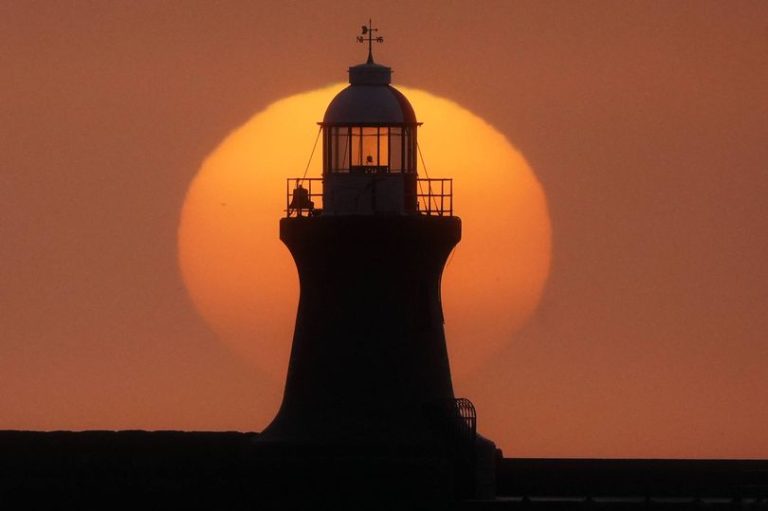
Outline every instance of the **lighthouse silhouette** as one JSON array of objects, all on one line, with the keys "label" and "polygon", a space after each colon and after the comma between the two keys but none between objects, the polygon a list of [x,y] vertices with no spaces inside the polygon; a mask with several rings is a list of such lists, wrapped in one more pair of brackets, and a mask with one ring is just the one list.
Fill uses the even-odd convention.
[{"label": "lighthouse silhouette", "polygon": [[461,238],[461,220],[453,214],[452,180],[421,178],[417,172],[419,122],[408,99],[391,85],[391,68],[373,62],[372,44],[383,40],[369,23],[357,39],[368,44],[368,62],[349,68],[349,85],[331,101],[321,122],[323,177],[290,178],[287,182],[286,216],[280,220],[280,237],[292,254],[299,272],[300,296],[283,402],[275,418],[257,441],[290,462],[296,473],[309,473],[323,481],[342,479],[348,481],[341,493],[389,493],[388,498],[438,498],[453,499],[493,497],[495,461],[500,454],[493,443],[477,434],[476,413],[470,401],[454,396],[446,344],[440,292],[441,275],[448,256]]}]

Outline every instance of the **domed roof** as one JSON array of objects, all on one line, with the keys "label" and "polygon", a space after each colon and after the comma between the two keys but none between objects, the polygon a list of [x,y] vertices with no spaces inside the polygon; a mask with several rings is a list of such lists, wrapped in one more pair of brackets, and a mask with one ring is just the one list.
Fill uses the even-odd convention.
[{"label": "domed roof", "polygon": [[391,77],[391,68],[373,63],[367,63],[349,68],[350,86],[340,92],[330,103],[324,116],[323,124],[332,125],[380,124],[417,124],[414,110],[405,96],[389,84]]}]

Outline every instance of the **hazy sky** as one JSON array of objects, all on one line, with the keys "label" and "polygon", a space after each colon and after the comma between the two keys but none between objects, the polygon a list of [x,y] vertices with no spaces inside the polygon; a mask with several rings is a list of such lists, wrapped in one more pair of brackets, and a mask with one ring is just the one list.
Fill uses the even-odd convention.
[{"label": "hazy sky", "polygon": [[365,58],[353,37],[370,15],[385,38],[377,59],[394,67],[394,81],[453,99],[495,125],[526,156],[547,193],[553,228],[553,266],[537,315],[483,371],[457,389],[478,405],[480,430],[499,441],[510,456],[768,457],[768,199],[768,3],[761,1],[533,2],[217,2],[91,1],[41,2],[15,0],[0,3],[0,320],[0,428],[49,429],[144,428],[260,430],[279,401],[264,377],[221,344],[192,308],[177,268],[176,232],[185,191],[204,157],[233,129],[278,98],[344,80],[346,67]]}]

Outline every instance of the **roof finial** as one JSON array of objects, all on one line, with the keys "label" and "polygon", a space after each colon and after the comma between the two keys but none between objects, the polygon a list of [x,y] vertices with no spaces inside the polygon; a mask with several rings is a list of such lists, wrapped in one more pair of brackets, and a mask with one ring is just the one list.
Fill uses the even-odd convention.
[{"label": "roof finial", "polygon": [[362,27],[362,35],[357,36],[357,41],[361,43],[368,41],[368,51],[369,49],[367,64],[373,64],[374,62],[372,54],[372,42],[383,43],[383,37],[379,36],[373,37],[373,32],[378,32],[378,28],[373,28],[371,19],[370,18],[368,26],[364,25]]}]

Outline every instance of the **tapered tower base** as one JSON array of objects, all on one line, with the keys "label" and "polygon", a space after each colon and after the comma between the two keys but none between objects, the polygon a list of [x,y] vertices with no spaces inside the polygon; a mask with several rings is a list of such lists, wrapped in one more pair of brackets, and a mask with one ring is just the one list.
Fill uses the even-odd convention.
[{"label": "tapered tower base", "polygon": [[445,341],[439,284],[446,259],[460,238],[461,226],[459,218],[412,215],[348,216],[323,215],[314,217],[283,218],[280,224],[280,237],[291,251],[299,272],[301,292],[283,403],[277,415],[258,440],[266,449],[301,466],[330,463],[347,478],[354,477],[356,490],[375,491],[382,485],[413,496],[448,499],[492,494],[496,452],[494,444],[475,434],[473,417],[462,417],[455,402]]},{"label": "tapered tower base", "polygon": [[291,355],[282,407],[265,434],[271,438],[314,443],[367,443],[371,441],[428,444],[435,439],[428,409],[442,406],[454,399],[444,335],[440,295],[440,278],[446,258],[460,238],[460,220],[454,217],[389,216],[324,216],[285,218],[280,223],[280,237],[293,254],[299,273],[301,290]]}]

